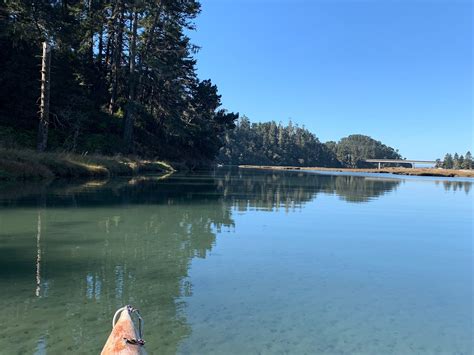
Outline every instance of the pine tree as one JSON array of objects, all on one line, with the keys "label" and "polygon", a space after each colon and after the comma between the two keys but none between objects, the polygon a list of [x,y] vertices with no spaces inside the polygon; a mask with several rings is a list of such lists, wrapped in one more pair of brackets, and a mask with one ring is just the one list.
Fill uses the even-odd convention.
[{"label": "pine tree", "polygon": [[458,159],[458,168],[456,169],[462,169],[464,164],[464,156],[462,155],[460,155]]},{"label": "pine tree", "polygon": [[459,157],[458,153],[455,153],[453,159],[453,164],[452,168],[455,169],[459,169],[460,167],[459,161]]},{"label": "pine tree", "polygon": [[472,169],[473,164],[472,161],[472,156],[469,150],[465,155],[463,165],[462,163],[462,168],[465,169]]},{"label": "pine tree", "polygon": [[443,168],[446,169],[452,169],[453,167],[453,158],[451,154],[447,153],[444,158],[443,163]]}]

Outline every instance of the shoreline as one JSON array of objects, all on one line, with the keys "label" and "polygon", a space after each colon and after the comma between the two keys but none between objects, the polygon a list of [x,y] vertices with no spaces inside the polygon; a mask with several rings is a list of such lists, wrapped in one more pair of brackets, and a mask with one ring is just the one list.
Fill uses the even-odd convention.
[{"label": "shoreline", "polygon": [[0,181],[19,180],[45,180],[59,178],[106,178],[114,176],[132,176],[143,173],[170,173],[176,171],[171,165],[162,161],[140,159],[136,157],[115,156],[85,155],[80,155],[68,153],[59,153],[49,152],[41,153],[31,150],[0,149]]},{"label": "shoreline", "polygon": [[339,172],[345,172],[352,173],[350,172],[366,173],[402,175],[411,176],[422,176],[445,177],[461,177],[474,178],[474,170],[460,170],[448,169],[426,168],[409,168],[391,167],[378,169],[362,168],[337,168],[315,167],[280,166],[254,165],[239,165],[238,168],[248,169],[271,170],[297,170],[316,171]]}]

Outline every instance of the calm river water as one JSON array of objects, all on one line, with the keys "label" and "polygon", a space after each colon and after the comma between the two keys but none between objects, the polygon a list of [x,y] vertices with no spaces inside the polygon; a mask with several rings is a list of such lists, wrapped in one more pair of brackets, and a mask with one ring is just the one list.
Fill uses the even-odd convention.
[{"label": "calm river water", "polygon": [[125,304],[131,304],[139,308],[145,320],[144,336],[148,354],[471,354],[473,350],[473,186],[470,181],[372,176],[329,175],[306,172],[272,172],[218,169],[214,172],[187,175],[175,174],[166,178],[146,177],[105,181],[10,184],[0,185],[0,354],[98,354],[111,329],[111,318],[116,309]]}]

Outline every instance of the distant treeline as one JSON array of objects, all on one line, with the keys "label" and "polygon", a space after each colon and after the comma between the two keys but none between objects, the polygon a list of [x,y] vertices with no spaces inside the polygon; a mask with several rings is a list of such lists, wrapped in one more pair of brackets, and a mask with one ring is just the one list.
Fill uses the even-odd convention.
[{"label": "distant treeline", "polygon": [[125,1],[45,1],[5,0],[0,7],[0,146],[17,148],[33,148],[65,151],[109,154],[128,153],[171,160],[212,161],[222,145],[223,133],[233,126],[238,115],[223,110],[216,86],[209,80],[201,80],[197,77],[195,54],[199,48],[191,43],[187,33],[195,27],[193,21],[200,11],[200,4],[197,0]]},{"label": "distant treeline", "polygon": [[286,126],[273,121],[262,123],[251,123],[247,117],[242,117],[238,122],[235,129],[227,132],[225,138],[225,145],[221,149],[217,161],[224,164],[280,165],[303,166],[336,167],[369,167],[374,165],[363,161],[367,159],[374,158],[401,159],[401,155],[394,149],[365,135],[351,135],[342,139],[338,142],[321,143],[315,135],[305,128],[294,125],[291,121]]},{"label": "distant treeline", "polygon": [[440,168],[451,169],[473,169],[472,153],[469,150],[464,156],[457,153],[453,155],[448,153],[445,156],[443,160],[439,159],[436,160],[436,167]]}]

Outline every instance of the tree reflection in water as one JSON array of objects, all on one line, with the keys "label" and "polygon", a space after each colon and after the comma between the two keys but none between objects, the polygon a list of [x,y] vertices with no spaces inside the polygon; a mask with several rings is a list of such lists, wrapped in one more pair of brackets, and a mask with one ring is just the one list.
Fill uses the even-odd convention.
[{"label": "tree reflection in water", "polygon": [[116,308],[129,303],[139,307],[146,320],[145,336],[149,353],[172,354],[177,351],[180,341],[190,334],[191,328],[185,317],[186,297],[192,296],[192,285],[187,275],[194,257],[205,258],[211,250],[220,230],[233,228],[232,211],[252,209],[268,210],[301,208],[320,193],[333,194],[348,202],[364,203],[396,189],[401,180],[389,180],[350,176],[321,175],[298,172],[272,172],[230,171],[219,169],[210,173],[176,174],[164,179],[149,177],[72,184],[65,182],[0,186],[0,286],[3,296],[0,302],[6,319],[12,320],[0,335],[0,348],[7,351],[32,353],[39,349],[47,349],[49,353],[83,352],[90,353],[98,351],[108,335],[112,315]]},{"label": "tree reflection in water", "polygon": [[215,175],[218,188],[226,200],[230,200],[234,206],[241,210],[249,208],[265,209],[269,210],[282,207],[288,209],[301,206],[315,198],[318,193],[335,194],[345,201],[352,202],[367,202],[395,189],[400,183],[401,179],[388,179],[343,175],[323,175],[305,172],[288,171],[262,172],[257,173],[251,170],[241,169],[238,173],[218,171]]}]

